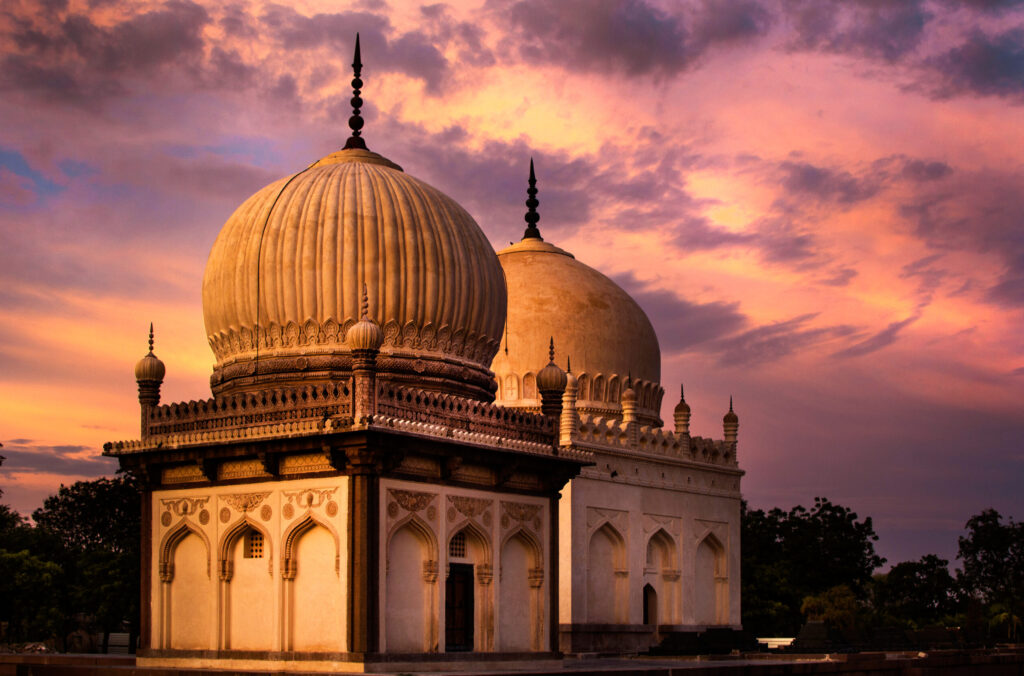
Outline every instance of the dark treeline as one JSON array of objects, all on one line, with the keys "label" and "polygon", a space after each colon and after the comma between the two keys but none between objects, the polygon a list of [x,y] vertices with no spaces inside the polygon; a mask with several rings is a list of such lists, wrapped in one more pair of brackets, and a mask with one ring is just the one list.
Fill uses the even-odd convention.
[{"label": "dark treeline", "polygon": [[[101,479],[64,486],[32,514],[33,524],[8,506],[0,503],[0,625],[3,629],[0,643],[14,644],[32,641],[45,641],[58,650],[105,650],[111,632],[129,632],[133,639],[138,631],[139,605],[140,521],[140,490],[134,478],[122,473],[112,479]],[[102,635],[101,645],[90,646],[91,635]]]},{"label": "dark treeline", "polygon": [[878,637],[900,632],[906,636],[941,628],[960,645],[978,645],[1020,640],[1021,604],[1024,591],[1024,526],[990,508],[970,518],[959,541],[958,568],[951,575],[948,561],[930,553],[919,560],[896,563],[887,573],[873,573],[886,562],[874,552],[875,534],[870,516],[861,520],[849,509],[817,497],[812,508],[753,510],[742,504],[742,596],[744,629],[758,636],[797,636],[807,622],[822,622],[847,645],[868,645]]}]

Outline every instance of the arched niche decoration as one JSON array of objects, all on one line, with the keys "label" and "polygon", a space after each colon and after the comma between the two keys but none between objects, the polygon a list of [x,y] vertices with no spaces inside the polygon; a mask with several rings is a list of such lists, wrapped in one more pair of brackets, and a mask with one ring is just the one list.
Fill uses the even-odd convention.
[{"label": "arched niche decoration", "polygon": [[170,528],[163,538],[159,549],[158,570],[161,581],[168,583],[173,580],[174,571],[173,556],[174,550],[178,543],[190,533],[197,535],[205,545],[206,555],[206,568],[207,576],[210,576],[212,546],[210,541],[203,529],[192,522],[186,517]]},{"label": "arched niche decoration", "polygon": [[520,393],[519,378],[517,374],[513,373],[510,373],[504,376],[501,398],[507,401],[512,401],[520,399]]},{"label": "arched niche decoration", "polygon": [[[656,547],[662,552],[662,568],[665,570],[673,570],[678,569],[678,554],[675,540],[664,528],[660,528],[648,538],[646,551],[648,563],[651,558],[652,547]],[[659,574],[662,571],[654,571]]]},{"label": "arched niche decoration", "polygon": [[218,550],[219,569],[221,580],[230,581],[232,575],[231,564],[231,549],[236,539],[244,535],[250,528],[262,534],[264,545],[267,549],[268,574],[273,575],[273,544],[269,531],[246,513],[237,521],[229,527],[221,538]]},{"label": "arched niche decoration", "polygon": [[593,400],[598,401],[606,401],[605,383],[606,383],[605,377],[601,374],[597,374],[593,379],[592,390],[593,391],[592,396]]},{"label": "arched niche decoration", "polygon": [[385,551],[390,551],[391,541],[396,534],[403,529],[408,529],[421,540],[426,549],[426,558],[428,562],[432,561],[436,564],[439,559],[437,538],[432,528],[416,513],[410,513],[392,525],[387,534],[387,539]]},{"label": "arched niche decoration", "polygon": [[[385,650],[391,652],[435,652],[438,648],[438,617],[439,543],[435,531],[417,513],[410,513],[391,526],[386,535],[384,584],[385,588],[384,628]],[[420,557],[414,563],[408,551],[391,562],[396,547],[403,551],[402,541],[408,532],[420,548]],[[417,579],[417,573],[423,577]]]},{"label": "arched niche decoration", "polygon": [[608,401],[618,402],[621,397],[620,384],[620,380],[618,376],[613,374],[608,380],[607,391],[607,395]]},{"label": "arched niche decoration", "polygon": [[527,372],[523,377],[522,392],[522,399],[534,399],[538,398],[538,393],[536,383],[536,378],[535,374],[531,372]]},{"label": "arched niche decoration", "polygon": [[[603,520],[590,529],[588,540],[587,563],[587,610],[588,622],[599,623],[628,623],[628,583],[629,573],[627,559],[627,548],[625,538],[609,520]],[[605,546],[610,547],[610,551],[604,551]]]},{"label": "arched niche decoration", "polygon": [[719,538],[709,529],[699,538],[695,553],[695,581],[696,585],[694,606],[695,620],[698,624],[717,625],[724,625],[729,623],[728,610],[729,581],[727,555],[725,547]]},{"label": "arched niche decoration", "polygon": [[332,524],[317,517],[311,510],[307,511],[293,522],[286,531],[283,537],[282,552],[282,574],[285,579],[294,579],[297,569],[297,563],[294,559],[294,551],[295,543],[302,534],[317,526],[325,528],[332,536],[335,548],[335,573],[340,576],[340,536]]},{"label": "arched niche decoration", "polygon": [[577,385],[578,389],[577,398],[578,401],[585,401],[591,399],[591,379],[588,373],[582,372],[577,377]]},{"label": "arched niche decoration", "polygon": [[[498,559],[500,563],[498,590],[501,599],[499,629],[502,633],[499,639],[499,651],[518,651],[522,650],[541,651],[545,649],[544,626],[544,600],[543,591],[545,578],[543,549],[536,535],[529,529],[520,525],[514,528],[501,539]],[[516,566],[510,570],[506,570],[511,555],[514,562],[519,553],[514,551],[517,545],[526,550],[529,562],[524,570]],[[529,600],[528,608],[519,609],[525,597]]]}]

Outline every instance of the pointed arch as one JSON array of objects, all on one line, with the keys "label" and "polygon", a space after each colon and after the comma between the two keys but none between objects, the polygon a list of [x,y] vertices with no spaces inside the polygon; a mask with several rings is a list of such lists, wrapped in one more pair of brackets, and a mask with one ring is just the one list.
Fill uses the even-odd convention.
[{"label": "pointed arch", "polygon": [[159,571],[162,581],[171,582],[173,578],[173,552],[178,543],[190,533],[197,535],[205,545],[206,555],[206,570],[208,578],[210,574],[212,549],[210,541],[205,532],[187,518],[183,518],[163,536],[159,551]]},{"label": "pointed arch", "polygon": [[422,541],[427,548],[427,559],[437,561],[439,548],[437,537],[432,528],[420,517],[416,513],[411,513],[393,525],[387,534],[387,539],[385,545],[385,551],[390,551],[391,540],[402,529],[407,528]]},{"label": "pointed arch", "polygon": [[448,544],[454,536],[461,532],[466,532],[469,539],[475,540],[482,554],[483,561],[478,562],[489,566],[492,564],[493,556],[491,539],[488,533],[484,530],[474,521],[470,519],[465,519],[449,530],[448,542],[445,548],[446,554],[448,549]]},{"label": "pointed arch", "polygon": [[[646,554],[648,565],[652,563],[652,548],[658,548],[662,556],[662,569],[667,570],[673,570],[678,568],[678,556],[675,540],[664,528],[660,528],[650,536],[647,541]],[[662,570],[658,570],[653,572],[661,574]]]},{"label": "pointed arch", "polygon": [[241,536],[250,528],[262,534],[265,545],[268,549],[267,556],[269,569],[272,574],[273,544],[269,530],[246,514],[227,529],[221,539],[218,549],[218,559],[223,562],[230,559],[232,546],[235,539]]},{"label": "pointed arch", "polygon": [[536,376],[532,372],[528,372],[523,376],[522,395],[522,399],[534,399],[538,398],[538,393],[536,383]]},{"label": "pointed arch", "polygon": [[501,540],[498,558],[499,564],[498,603],[498,650],[510,652],[539,651],[544,650],[544,598],[542,593],[545,581],[543,550],[535,534],[520,525],[509,533]]},{"label": "pointed arch", "polygon": [[628,587],[628,569],[625,538],[609,521],[604,521],[592,530],[588,540],[586,586],[587,591],[586,606],[587,621],[593,623],[624,623],[628,621],[628,606],[626,602]]},{"label": "pointed arch", "polygon": [[585,401],[591,399],[591,378],[587,373],[581,372],[577,378],[577,385],[578,389],[577,398],[578,401]]},{"label": "pointed arch", "polygon": [[537,537],[531,530],[520,525],[504,536],[501,541],[501,549],[503,550],[507,543],[514,538],[518,538],[523,541],[531,555],[534,568],[542,568],[544,563],[543,554],[543,550]]},{"label": "pointed arch", "polygon": [[695,552],[694,573],[695,582],[694,597],[694,621],[699,624],[710,625],[719,625],[728,624],[728,589],[729,581],[727,560],[725,547],[715,534],[709,531],[700,539]]},{"label": "pointed arch", "polygon": [[309,510],[305,514],[298,518],[286,531],[282,539],[282,569],[286,575],[293,570],[293,556],[295,543],[300,535],[317,526],[325,528],[332,536],[335,547],[335,570],[339,573],[340,561],[340,538],[338,532],[331,524],[320,519]]}]

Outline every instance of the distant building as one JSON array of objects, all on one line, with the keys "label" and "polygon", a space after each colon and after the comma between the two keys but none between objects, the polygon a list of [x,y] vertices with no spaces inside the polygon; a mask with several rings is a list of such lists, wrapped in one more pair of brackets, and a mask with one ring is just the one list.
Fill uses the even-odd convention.
[{"label": "distant building", "polygon": [[[676,407],[674,433],[661,429],[660,347],[646,315],[620,287],[540,237],[532,169],[525,237],[496,255],[475,221],[456,202],[364,147],[357,70],[353,135],[344,148],[254,194],[228,219],[210,253],[203,285],[204,318],[215,361],[209,400],[160,405],[159,391],[166,369],[152,350],[135,366],[142,414],[140,440],[108,444],[105,452],[145,480],[141,665],[300,670],[399,670],[429,661],[455,661],[463,651],[479,661],[556,658],[558,651],[636,651],[668,632],[739,625],[739,488],[735,413],[726,415],[724,442],[691,437],[686,402]],[[572,360],[570,373],[554,364],[554,350]]]}]

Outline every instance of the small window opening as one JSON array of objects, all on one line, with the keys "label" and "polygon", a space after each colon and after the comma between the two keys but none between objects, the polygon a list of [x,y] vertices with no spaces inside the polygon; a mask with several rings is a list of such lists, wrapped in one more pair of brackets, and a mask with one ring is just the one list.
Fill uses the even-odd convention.
[{"label": "small window opening", "polygon": [[262,533],[254,530],[249,530],[245,537],[245,549],[244,558],[263,558],[264,541]]},{"label": "small window opening", "polygon": [[466,555],[466,536],[464,531],[461,531],[452,537],[449,546],[449,556],[455,558],[464,558]]}]

